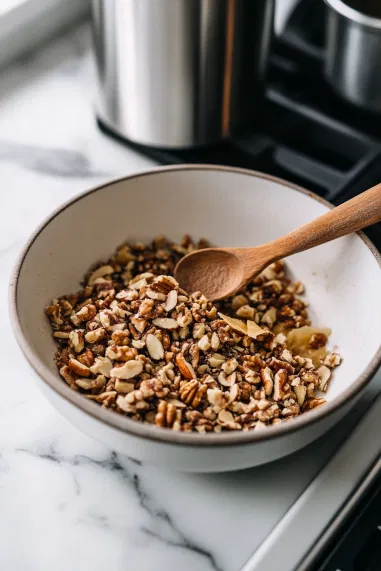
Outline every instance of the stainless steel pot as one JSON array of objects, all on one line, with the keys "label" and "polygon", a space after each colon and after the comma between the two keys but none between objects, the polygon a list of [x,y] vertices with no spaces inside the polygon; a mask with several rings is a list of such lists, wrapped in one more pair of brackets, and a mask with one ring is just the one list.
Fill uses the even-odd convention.
[{"label": "stainless steel pot", "polygon": [[273,26],[274,0],[93,0],[93,25],[99,87],[98,91],[97,114],[102,123],[117,134],[140,144],[162,147],[188,147],[211,143],[247,128],[255,121],[256,114],[260,112],[266,67]]},{"label": "stainless steel pot", "polygon": [[381,0],[325,0],[328,7],[327,24],[325,74],[327,80],[340,95],[355,105],[368,110],[381,113]]}]

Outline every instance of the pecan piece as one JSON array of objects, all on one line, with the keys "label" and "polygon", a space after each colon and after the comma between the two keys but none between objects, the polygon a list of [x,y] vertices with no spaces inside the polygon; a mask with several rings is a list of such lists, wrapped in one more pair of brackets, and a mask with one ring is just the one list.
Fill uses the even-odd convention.
[{"label": "pecan piece", "polygon": [[180,390],[180,397],[182,401],[191,406],[195,408],[199,405],[201,401],[207,390],[207,386],[200,383],[195,379],[184,383]]},{"label": "pecan piece", "polygon": [[282,399],[284,392],[284,387],[287,382],[288,377],[287,372],[285,369],[281,369],[275,374],[274,381],[274,385],[273,398],[275,401],[279,401]]},{"label": "pecan piece", "polygon": [[79,361],[73,358],[71,358],[70,360],[69,358],[68,366],[71,371],[77,375],[81,377],[89,377],[91,374],[89,367],[83,364]]},{"label": "pecan piece", "polygon": [[[155,423],[157,426],[170,428],[175,429],[175,421],[179,425],[181,422],[181,416],[182,412],[181,409],[177,409],[175,405],[168,403],[165,401],[160,401],[158,405],[157,413],[155,419]],[[178,425],[177,429],[181,428]]]}]

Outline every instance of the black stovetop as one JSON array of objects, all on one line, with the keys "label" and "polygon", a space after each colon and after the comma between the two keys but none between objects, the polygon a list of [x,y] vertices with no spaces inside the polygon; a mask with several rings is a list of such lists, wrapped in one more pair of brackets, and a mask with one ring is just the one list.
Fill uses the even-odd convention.
[{"label": "black stovetop", "polygon": [[[325,8],[324,2],[315,0],[301,0],[289,19],[283,34],[275,39],[270,61],[265,103],[261,121],[253,131],[216,145],[185,150],[165,150],[136,145],[124,139],[122,141],[162,164],[196,163],[229,165],[262,171],[300,185],[337,204],[347,200],[367,188],[381,181],[381,117],[360,111],[338,98],[324,81],[322,69],[323,55]],[[366,230],[368,234],[381,251],[381,223]],[[103,125],[99,125],[110,134]]]}]

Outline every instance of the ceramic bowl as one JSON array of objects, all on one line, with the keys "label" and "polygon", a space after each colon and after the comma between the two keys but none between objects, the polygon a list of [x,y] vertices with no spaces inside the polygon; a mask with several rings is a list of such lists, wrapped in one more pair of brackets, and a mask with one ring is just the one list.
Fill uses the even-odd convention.
[{"label": "ceramic bowl", "polygon": [[360,232],[287,259],[292,274],[305,283],[313,324],[332,327],[331,346],[336,346],[344,362],[336,371],[328,392],[326,404],[286,423],[256,431],[213,434],[181,433],[142,424],[103,408],[70,389],[58,375],[53,359],[56,348],[44,310],[52,298],[76,290],[84,273],[94,261],[107,258],[125,239],[148,241],[160,233],[178,241],[186,232],[195,237],[204,237],[219,246],[255,246],[274,239],[326,212],[331,205],[309,192],[281,180],[252,171],[214,166],[194,166],[160,168],[105,184],[76,198],[57,210],[44,222],[27,243],[15,268],[10,287],[10,309],[16,337],[44,394],[60,412],[80,429],[118,451],[140,460],[183,471],[223,471],[243,468],[269,462],[303,447],[333,426],[355,403],[379,366],[381,359],[381,278],[380,255],[368,239]]}]

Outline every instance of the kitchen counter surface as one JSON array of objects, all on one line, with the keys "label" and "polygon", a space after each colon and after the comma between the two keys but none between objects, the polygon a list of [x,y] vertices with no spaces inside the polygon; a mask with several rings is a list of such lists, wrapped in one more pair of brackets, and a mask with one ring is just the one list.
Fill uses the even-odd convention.
[{"label": "kitchen counter surface", "polygon": [[95,124],[92,106],[94,74],[89,45],[89,29],[84,26],[60,38],[41,52],[17,62],[0,74],[0,184],[1,188],[0,259],[1,312],[0,349],[2,396],[0,400],[0,568],[9,571],[120,570],[127,571],[237,571],[297,497],[344,435],[337,428],[328,436],[294,456],[271,465],[239,473],[223,475],[180,475],[141,465],[106,448],[73,427],[46,402],[35,386],[28,368],[13,338],[7,310],[7,291],[9,274],[20,249],[30,233],[50,211],[77,193],[106,180],[150,167],[154,163],[102,135]]}]

